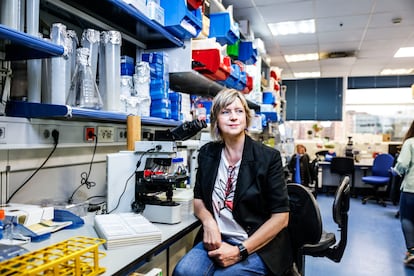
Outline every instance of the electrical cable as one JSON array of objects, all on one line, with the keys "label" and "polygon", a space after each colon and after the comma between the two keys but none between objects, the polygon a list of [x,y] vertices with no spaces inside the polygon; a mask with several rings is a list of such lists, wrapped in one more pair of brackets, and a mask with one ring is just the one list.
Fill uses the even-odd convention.
[{"label": "electrical cable", "polygon": [[118,199],[116,206],[111,210],[106,213],[109,214],[116,210],[119,206],[121,199],[123,196],[125,192],[128,185],[128,183],[130,180],[135,174],[140,166],[141,162],[142,159],[144,155],[150,152],[154,152],[156,149],[159,150],[160,150],[160,148],[158,144],[155,148],[148,149],[147,151],[143,152],[137,162],[136,167],[133,173],[128,177],[126,181],[122,192]]},{"label": "electrical cable", "polygon": [[92,181],[89,181],[89,177],[91,172],[92,167],[94,158],[96,151],[98,142],[98,138],[96,134],[92,134],[95,138],[95,143],[93,152],[91,160],[89,165],[89,169],[88,173],[84,172],[81,173],[81,184],[77,187],[69,198],[68,201],[69,204],[73,203],[73,198],[76,193],[81,187],[85,185],[88,188],[86,189],[90,189],[95,186],[96,186],[96,183]]},{"label": "electrical cable", "polygon": [[54,129],[52,132],[52,136],[54,140],[54,146],[52,150],[42,164],[24,181],[22,185],[17,188],[10,196],[7,200],[6,203],[9,203],[10,201],[15,195],[19,191],[38,173],[40,169],[44,168],[43,167],[53,154],[55,151],[57,147],[59,139],[59,133],[58,131]]}]

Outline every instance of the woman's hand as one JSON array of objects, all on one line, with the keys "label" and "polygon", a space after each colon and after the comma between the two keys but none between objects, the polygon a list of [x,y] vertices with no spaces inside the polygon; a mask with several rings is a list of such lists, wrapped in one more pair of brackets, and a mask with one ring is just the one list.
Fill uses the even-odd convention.
[{"label": "woman's hand", "polygon": [[211,220],[209,223],[203,224],[203,232],[204,230],[203,239],[204,247],[205,247],[207,251],[215,250],[219,248],[222,244],[222,240],[220,231],[219,230],[218,226],[215,220]]},{"label": "woman's hand", "polygon": [[237,246],[232,245],[225,242],[222,242],[220,248],[208,252],[209,257],[214,259],[215,261],[219,266],[226,267],[230,266],[240,261],[240,252]]}]

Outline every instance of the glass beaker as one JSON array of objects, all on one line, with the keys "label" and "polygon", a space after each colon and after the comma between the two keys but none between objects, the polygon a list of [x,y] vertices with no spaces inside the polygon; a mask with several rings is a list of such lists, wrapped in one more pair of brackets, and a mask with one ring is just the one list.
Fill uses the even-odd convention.
[{"label": "glass beaker", "polygon": [[67,100],[67,105],[83,108],[92,109],[101,109],[103,105],[95,79],[93,77],[91,68],[89,62],[89,48],[78,48],[77,51],[77,61],[76,65],[75,72],[72,78],[71,85],[69,93]]}]

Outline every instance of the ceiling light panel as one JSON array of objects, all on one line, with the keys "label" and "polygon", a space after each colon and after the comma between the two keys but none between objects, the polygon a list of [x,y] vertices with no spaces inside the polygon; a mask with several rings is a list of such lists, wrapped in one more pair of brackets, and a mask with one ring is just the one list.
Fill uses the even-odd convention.
[{"label": "ceiling light panel", "polygon": [[276,23],[269,23],[268,25],[271,31],[274,36],[284,35],[299,34],[311,33],[315,33],[315,22],[314,18],[309,20],[295,21],[288,21]]},{"label": "ceiling light panel", "polygon": [[399,69],[385,69],[380,72],[381,75],[404,75],[413,74],[414,72],[414,68],[412,68],[406,69],[403,68]]},{"label": "ceiling light panel", "polygon": [[402,47],[396,52],[394,56],[395,58],[406,57],[414,57],[414,47]]},{"label": "ceiling light panel", "polygon": [[319,54],[317,53],[308,53],[306,54],[285,55],[285,57],[284,55],[286,62],[290,63],[291,62],[296,62],[305,61],[318,60],[319,58]]},{"label": "ceiling light panel", "polygon": [[296,72],[298,73],[294,73],[295,78],[317,78],[321,76],[320,72]]}]

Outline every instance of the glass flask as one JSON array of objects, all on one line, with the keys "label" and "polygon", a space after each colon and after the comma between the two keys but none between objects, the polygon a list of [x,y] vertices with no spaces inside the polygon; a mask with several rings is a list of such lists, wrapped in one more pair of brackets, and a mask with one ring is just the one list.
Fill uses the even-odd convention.
[{"label": "glass flask", "polygon": [[77,51],[77,58],[75,72],[72,78],[71,85],[69,93],[66,104],[75,107],[90,109],[101,109],[103,105],[95,79],[93,77],[91,68],[88,60],[89,54],[89,48],[78,48]]}]

